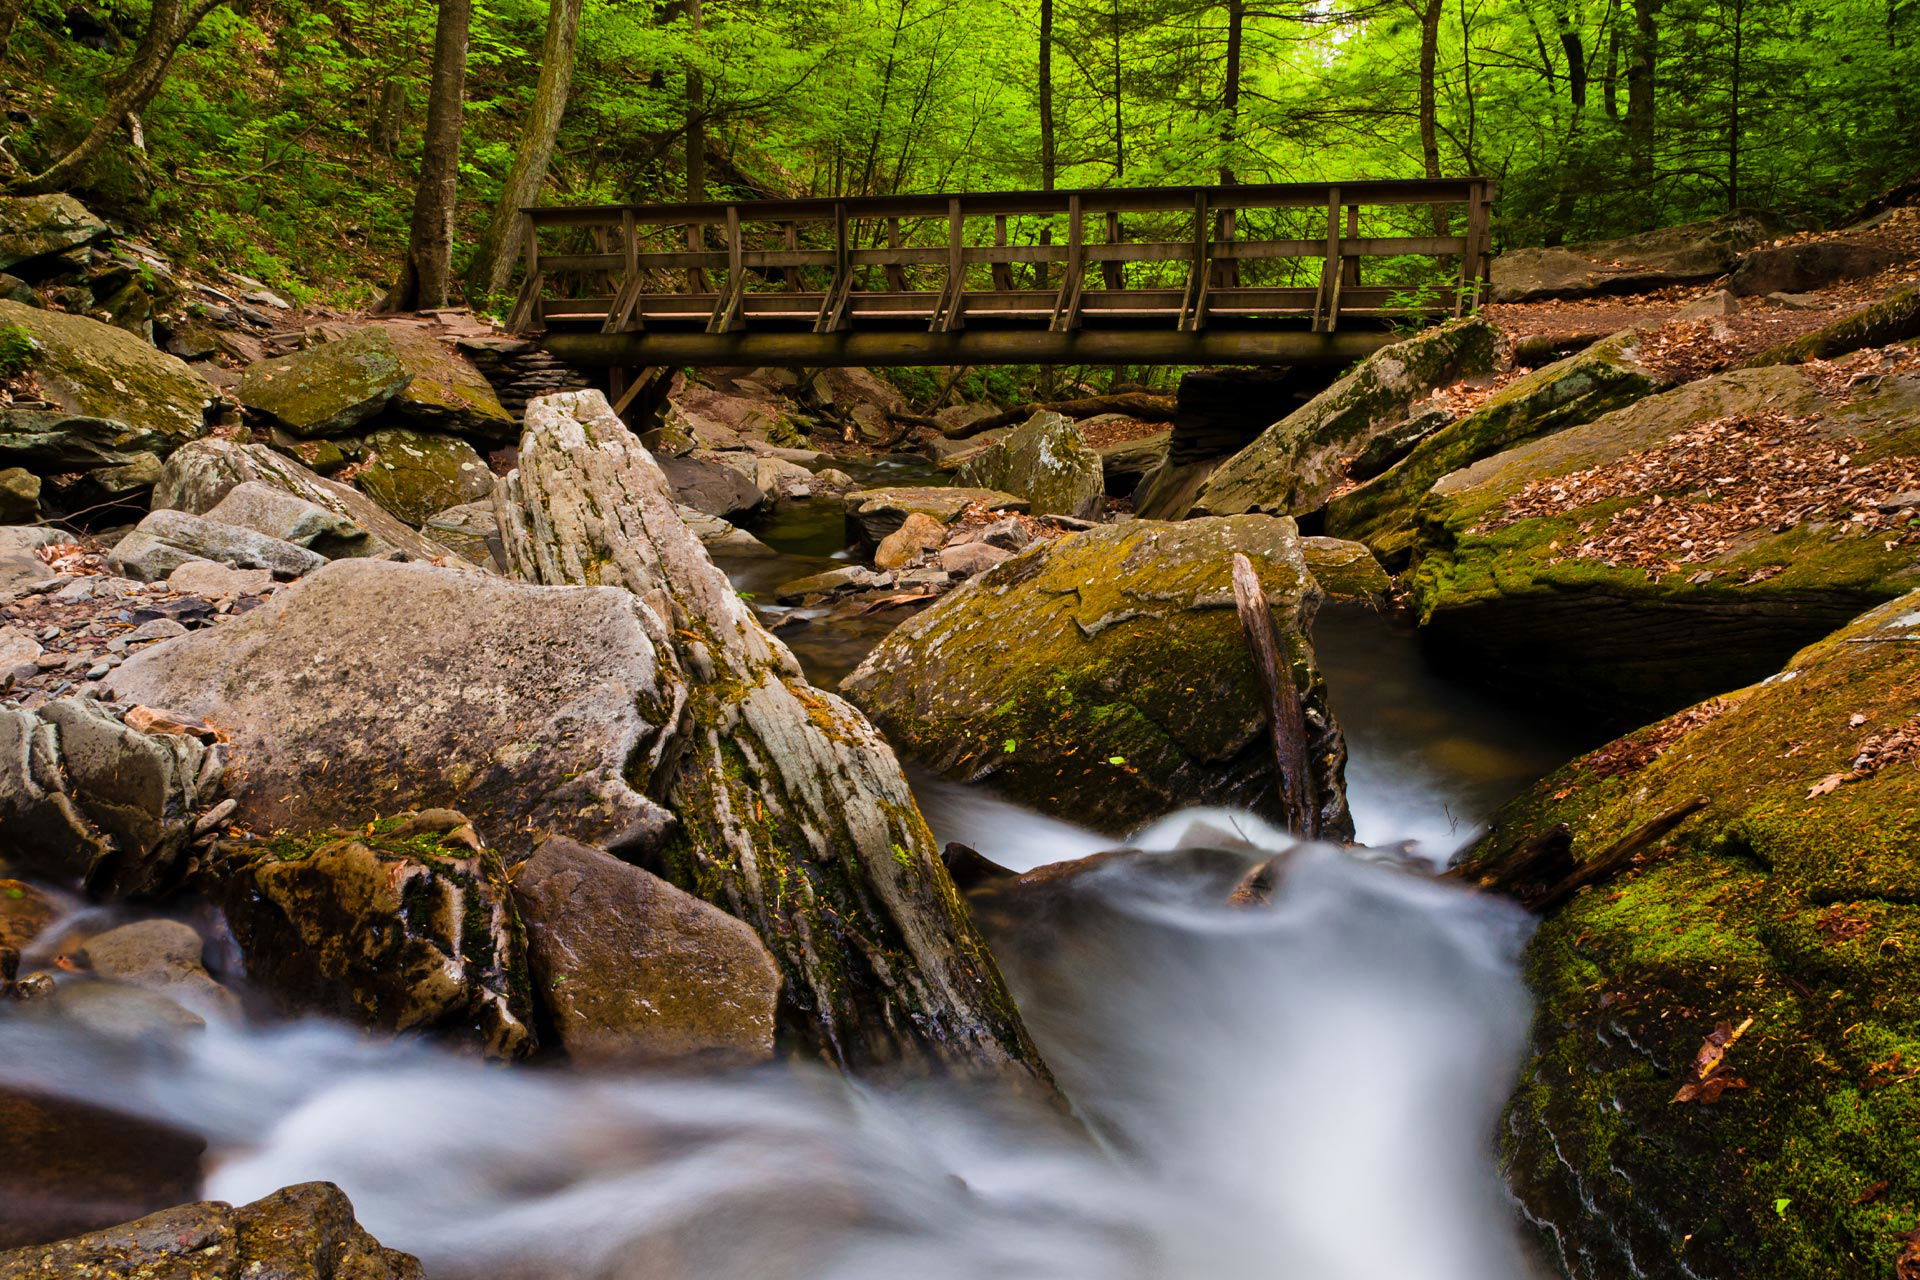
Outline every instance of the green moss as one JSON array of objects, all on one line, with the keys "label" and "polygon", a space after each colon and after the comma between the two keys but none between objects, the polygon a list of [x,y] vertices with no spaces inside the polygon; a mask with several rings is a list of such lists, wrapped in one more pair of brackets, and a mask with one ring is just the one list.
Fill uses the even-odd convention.
[{"label": "green moss", "polygon": [[0,381],[8,380],[24,372],[32,363],[35,347],[30,333],[22,326],[12,323],[0,323]]}]

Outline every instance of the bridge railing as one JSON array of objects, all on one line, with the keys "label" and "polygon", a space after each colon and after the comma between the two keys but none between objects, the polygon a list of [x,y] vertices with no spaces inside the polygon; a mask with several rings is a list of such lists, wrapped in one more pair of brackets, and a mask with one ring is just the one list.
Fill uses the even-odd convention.
[{"label": "bridge railing", "polygon": [[[953,333],[973,326],[1071,333],[1084,327],[1152,327],[1187,332],[1279,322],[1330,334],[1347,321],[1445,316],[1474,305],[1488,273],[1491,180],[1474,178],[1147,188],[532,208],[524,251],[525,282],[510,318],[510,328],[725,334],[767,329],[828,334],[871,328]],[[1437,224],[1450,234],[1407,234]]]}]

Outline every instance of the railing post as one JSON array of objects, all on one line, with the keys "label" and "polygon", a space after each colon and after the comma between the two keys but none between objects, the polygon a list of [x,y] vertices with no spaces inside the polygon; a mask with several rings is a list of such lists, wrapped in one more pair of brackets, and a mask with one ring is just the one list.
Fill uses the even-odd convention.
[{"label": "railing post", "polygon": [[1454,315],[1459,316],[1471,305],[1478,305],[1481,287],[1487,277],[1489,229],[1489,209],[1486,180],[1475,180],[1470,186],[1465,250],[1462,255],[1460,287],[1456,295]]},{"label": "railing post", "polygon": [[[1112,292],[1125,289],[1124,263],[1109,259],[1102,262],[1102,270],[1104,287]],[[1105,216],[1106,244],[1117,245],[1123,240],[1119,211],[1109,211]]]},{"label": "railing post", "polygon": [[[704,224],[695,220],[690,220],[687,225],[687,247],[690,252],[705,253]],[[688,293],[703,293],[708,291],[708,285],[704,268],[696,265],[688,267]]]},{"label": "railing post", "polygon": [[1340,252],[1341,233],[1340,218],[1341,209],[1340,188],[1336,185],[1329,187],[1327,209],[1327,239],[1319,292],[1316,302],[1315,332],[1331,333],[1337,327],[1341,285]]},{"label": "railing post", "polygon": [[[996,262],[991,265],[992,284],[996,290],[1010,291],[1014,288],[1010,264],[1003,262]],[[997,214],[995,218],[995,243],[997,247],[1004,248],[1008,246],[1007,220],[1005,214]]]},{"label": "railing post", "polygon": [[946,285],[935,311],[933,327],[941,332],[962,329],[965,298],[964,223],[961,201],[955,196],[948,201],[949,240]]},{"label": "railing post", "polygon": [[[784,245],[789,252],[798,252],[799,242],[796,221],[789,220],[782,224]],[[798,291],[802,288],[801,269],[796,265],[783,268],[783,285],[789,292]]]},{"label": "railing post", "polygon": [[[905,292],[908,288],[903,267],[898,261],[885,263],[885,272],[888,288],[895,292]],[[899,217],[890,217],[887,221],[887,231],[888,247],[896,250],[901,247],[900,222]]]},{"label": "railing post", "polygon": [[[1343,279],[1346,286],[1357,286],[1361,284],[1361,259],[1358,254],[1345,256],[1342,263]],[[1349,240],[1358,239],[1359,227],[1359,205],[1350,203],[1347,207],[1347,224],[1346,235]]]},{"label": "railing post", "polygon": [[1207,189],[1195,191],[1193,215],[1193,240],[1189,262],[1189,276],[1177,327],[1180,331],[1197,332],[1204,326],[1211,272],[1211,264],[1208,241],[1209,206]]},{"label": "railing post", "polygon": [[542,313],[542,294],[546,278],[540,264],[537,224],[530,215],[527,219],[523,249],[524,275],[522,287],[508,318],[507,328],[511,332],[520,333],[541,327]]}]

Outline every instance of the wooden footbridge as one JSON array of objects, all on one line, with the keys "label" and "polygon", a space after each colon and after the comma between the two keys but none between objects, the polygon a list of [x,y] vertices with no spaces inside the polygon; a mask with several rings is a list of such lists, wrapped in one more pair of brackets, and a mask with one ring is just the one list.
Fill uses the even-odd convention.
[{"label": "wooden footbridge", "polygon": [[556,355],[575,363],[624,370],[702,365],[948,365],[1007,363],[1309,364],[1352,361],[1388,341],[1391,325],[1455,314],[1475,303],[1487,276],[1490,180],[1461,179],[996,193],[530,208],[524,283],[509,324],[518,332],[539,332]]}]

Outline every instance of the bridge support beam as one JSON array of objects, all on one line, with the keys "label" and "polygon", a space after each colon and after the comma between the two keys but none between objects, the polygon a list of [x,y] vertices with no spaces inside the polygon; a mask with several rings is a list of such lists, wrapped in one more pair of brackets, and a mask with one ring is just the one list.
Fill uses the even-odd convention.
[{"label": "bridge support beam", "polygon": [[1346,365],[1393,341],[1391,332],[1348,329],[1328,334],[1276,329],[1238,330],[1209,328],[1194,333],[1153,330],[1085,330],[1057,332],[1030,330],[964,330],[940,333],[872,330],[819,333],[754,331],[717,334],[649,331],[628,333],[550,332],[542,341],[556,357],[579,366],[652,367],[707,366],[946,366],[992,364]]}]

